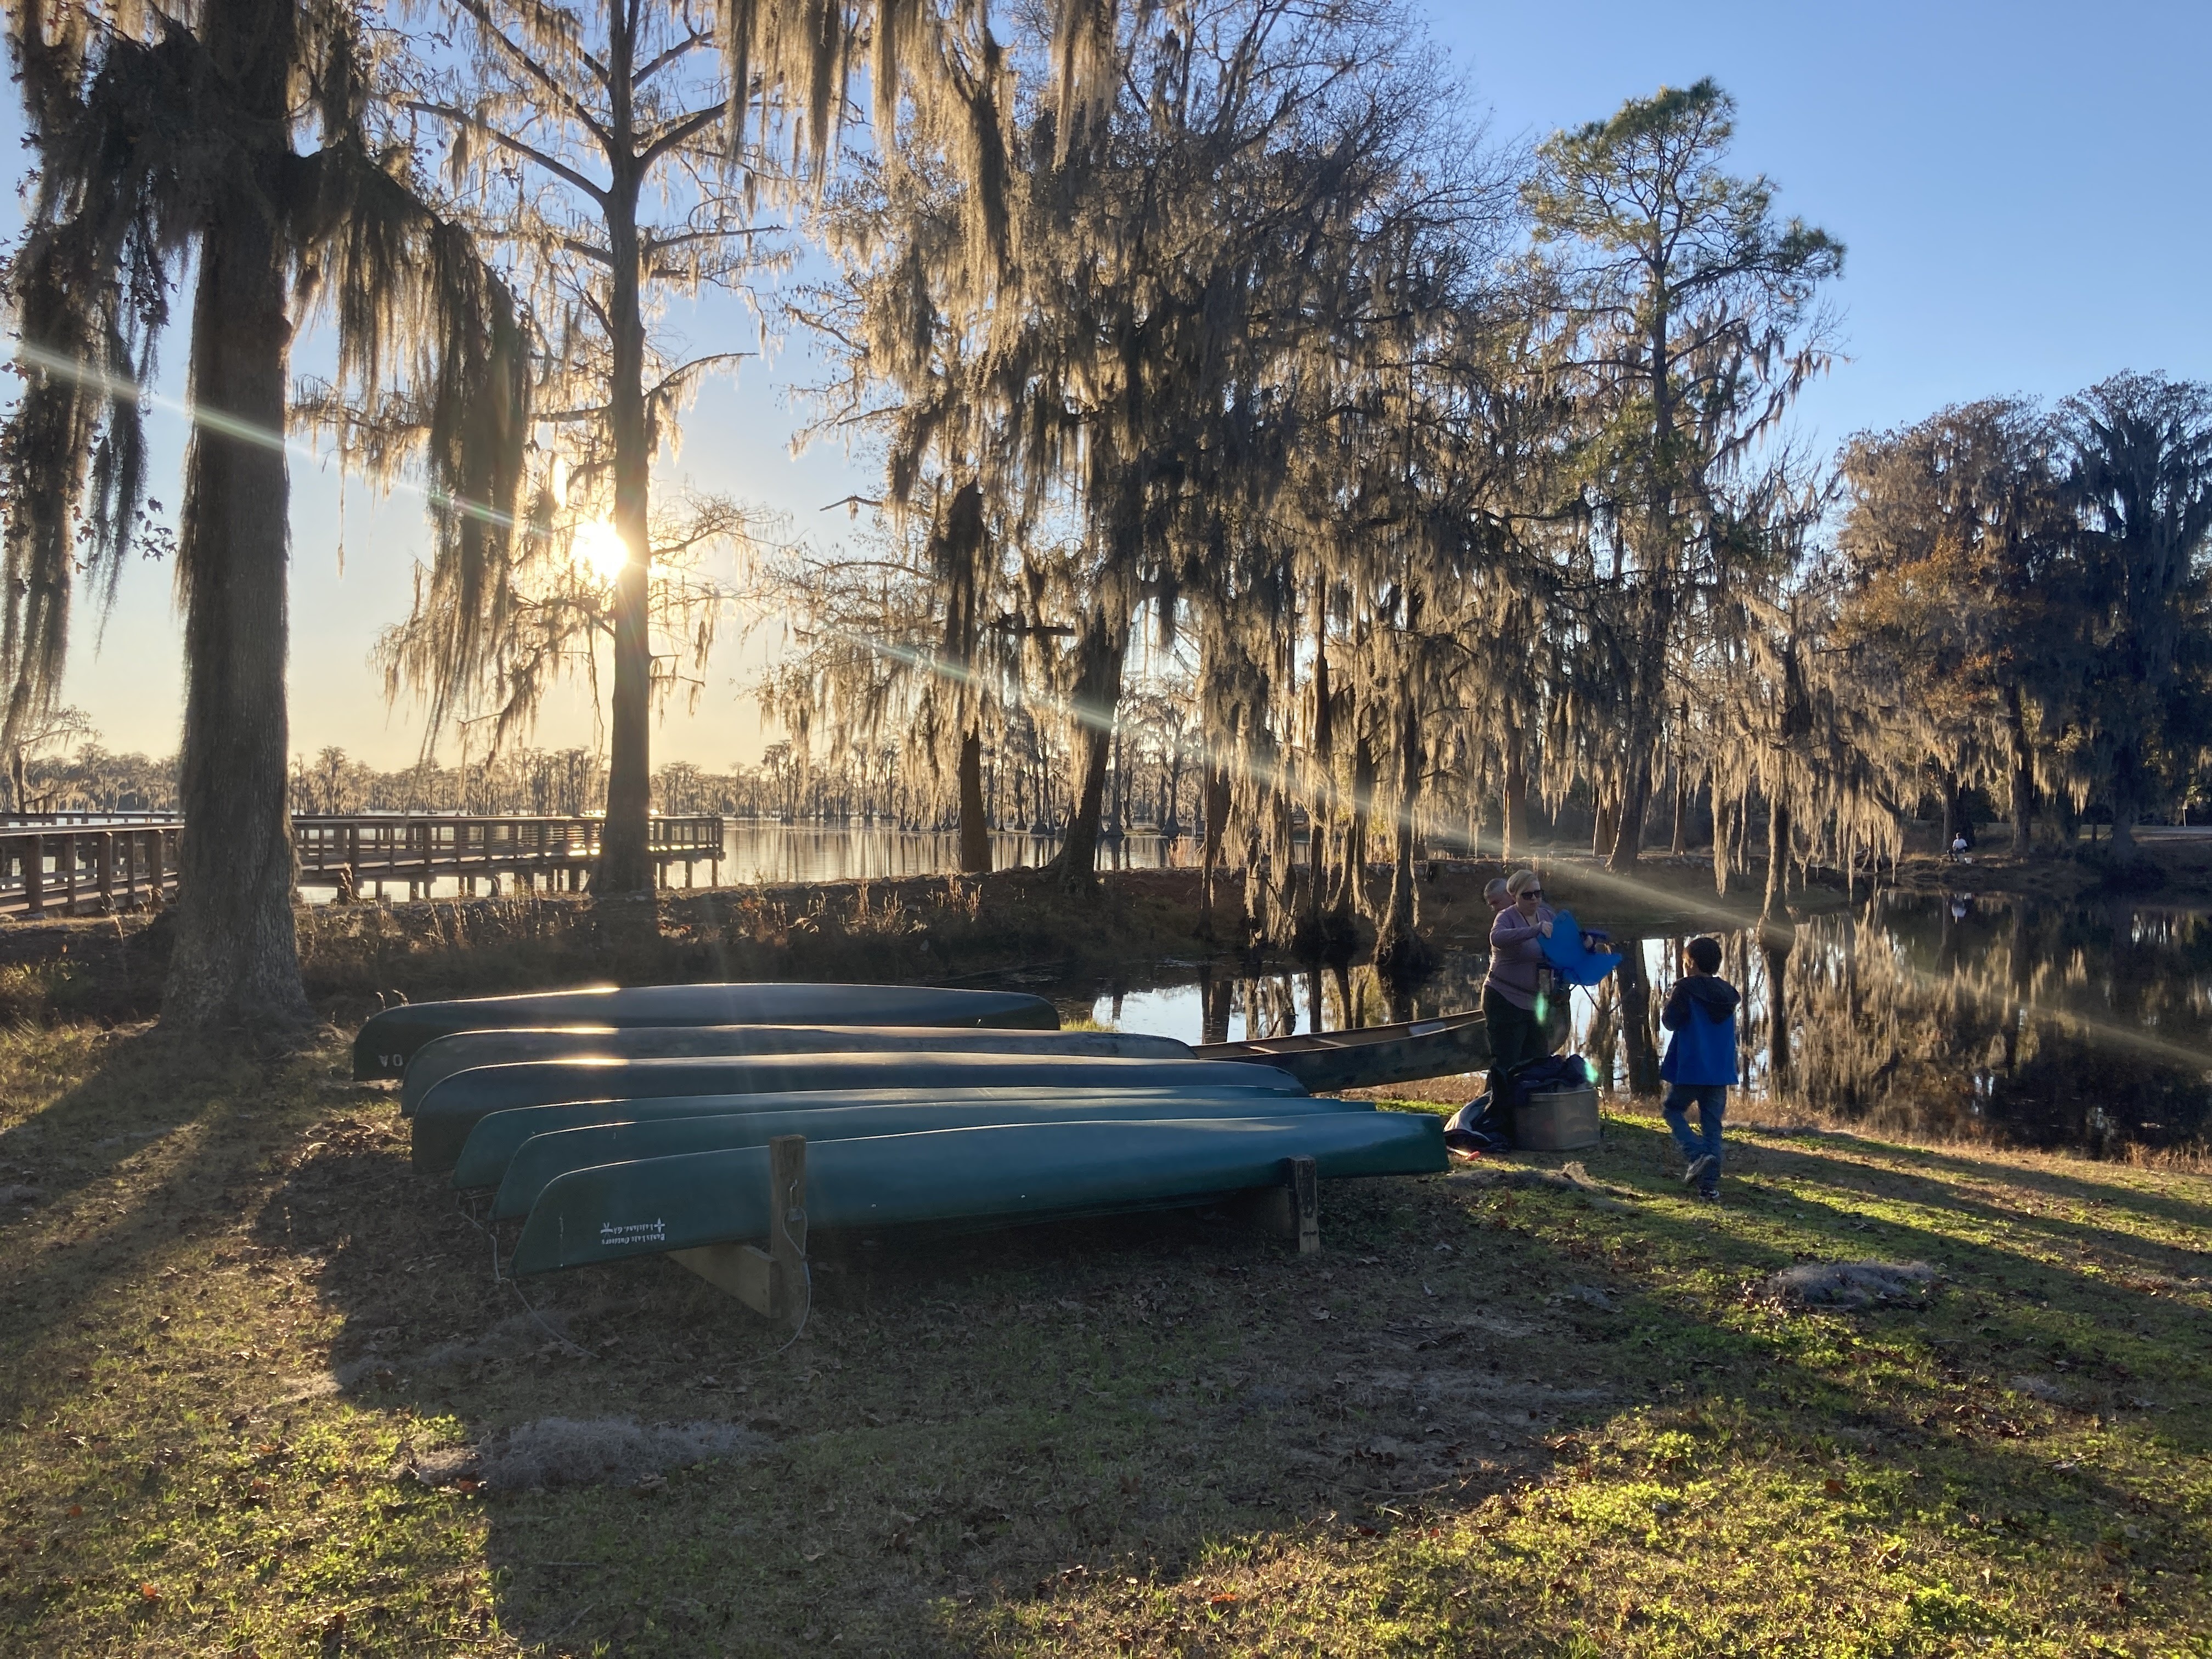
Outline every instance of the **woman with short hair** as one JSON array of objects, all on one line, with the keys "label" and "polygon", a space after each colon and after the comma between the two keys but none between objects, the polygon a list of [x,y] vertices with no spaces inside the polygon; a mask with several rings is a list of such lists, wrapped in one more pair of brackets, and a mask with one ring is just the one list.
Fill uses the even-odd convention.
[{"label": "woman with short hair", "polygon": [[1496,915],[1491,933],[1491,954],[1482,994],[1482,1007],[1492,1054],[1491,1087],[1493,1102],[1499,1099],[1507,1076],[1516,1066],[1542,1056],[1549,1048],[1537,1008],[1546,959],[1541,941],[1552,934],[1553,912],[1543,903],[1541,879],[1533,870],[1522,869],[1507,879],[1504,888],[1512,902]]}]

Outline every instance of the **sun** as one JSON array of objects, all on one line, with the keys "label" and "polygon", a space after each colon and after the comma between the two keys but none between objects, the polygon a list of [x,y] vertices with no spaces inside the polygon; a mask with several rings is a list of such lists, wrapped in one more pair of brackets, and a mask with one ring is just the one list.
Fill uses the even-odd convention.
[{"label": "sun", "polygon": [[629,550],[615,526],[605,519],[581,522],[574,531],[572,541],[572,557],[602,581],[612,583],[629,561]]}]

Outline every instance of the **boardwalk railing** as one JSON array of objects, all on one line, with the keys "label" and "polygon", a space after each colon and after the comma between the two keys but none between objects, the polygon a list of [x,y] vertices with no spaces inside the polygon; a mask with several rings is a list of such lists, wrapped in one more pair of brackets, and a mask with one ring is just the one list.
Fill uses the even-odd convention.
[{"label": "boardwalk railing", "polygon": [[[495,892],[502,874],[526,887],[577,890],[599,853],[605,819],[597,816],[490,817],[369,814],[349,817],[297,816],[294,822],[299,883],[332,890],[345,899],[404,881],[410,896],[425,894],[434,879],[454,878],[467,894],[483,878]],[[0,915],[27,918],[132,909],[173,896],[182,821],[172,815],[70,814],[17,815],[0,820]],[[696,864],[708,865],[710,885],[718,877],[724,842],[722,817],[698,814],[652,818],[647,848],[660,885],[680,864],[687,887],[694,884]]]},{"label": "boardwalk railing", "polygon": [[[301,880],[305,884],[332,887],[344,896],[404,880],[411,896],[438,878],[457,878],[465,892],[473,892],[477,878],[510,875],[526,886],[576,889],[599,854],[605,820],[601,816],[473,816],[368,814],[340,817],[302,815],[293,819]],[[650,822],[648,848],[659,883],[665,885],[674,866],[683,865],[686,887],[694,884],[696,864],[708,863],[714,881],[724,851],[724,820],[718,815],[656,816]]]},{"label": "boardwalk railing", "polygon": [[173,892],[181,820],[163,815],[66,813],[15,815],[0,820],[0,914],[35,919],[53,913],[73,915],[88,906],[106,914],[158,902]]}]

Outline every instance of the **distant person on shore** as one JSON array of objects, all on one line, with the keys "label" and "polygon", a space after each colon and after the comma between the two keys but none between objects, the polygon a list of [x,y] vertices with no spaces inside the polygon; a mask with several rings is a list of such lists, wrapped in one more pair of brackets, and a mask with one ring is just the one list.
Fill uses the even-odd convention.
[{"label": "distant person on shore", "polygon": [[[1686,967],[1662,1007],[1661,1024],[1671,1034],[1661,1067],[1661,1078],[1670,1085],[1662,1103],[1662,1114],[1687,1163],[1683,1178],[1702,1200],[1717,1200],[1723,1157],[1723,1124],[1728,1089],[1737,1083],[1735,1018],[1741,994],[1717,975],[1722,955],[1718,943],[1708,936],[1692,939],[1686,948]],[[1698,1108],[1698,1133],[1692,1134],[1686,1115],[1692,1103]]]},{"label": "distant person on shore", "polygon": [[1507,890],[1507,880],[1504,878],[1495,878],[1487,883],[1484,890],[1483,897],[1493,917],[1506,909],[1514,901]]},{"label": "distant person on shore", "polygon": [[1491,1090],[1492,1100],[1502,1100],[1505,1080],[1515,1066],[1544,1054],[1547,1047],[1538,1008],[1546,960],[1540,941],[1553,931],[1553,911],[1544,904],[1540,878],[1534,871],[1522,869],[1504,881],[1509,903],[1496,912],[1492,930],[1490,958],[1482,994],[1482,1006],[1492,1056]]}]

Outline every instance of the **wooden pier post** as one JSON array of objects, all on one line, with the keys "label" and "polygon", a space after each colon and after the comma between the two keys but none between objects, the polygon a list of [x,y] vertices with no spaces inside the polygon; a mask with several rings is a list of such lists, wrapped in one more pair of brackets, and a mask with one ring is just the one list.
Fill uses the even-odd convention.
[{"label": "wooden pier post", "polygon": [[113,915],[116,909],[114,886],[114,853],[115,835],[111,831],[105,831],[98,836],[96,850],[97,871],[101,915]]},{"label": "wooden pier post", "polygon": [[42,837],[33,836],[23,844],[22,860],[26,917],[42,918],[44,915],[44,842]]}]

